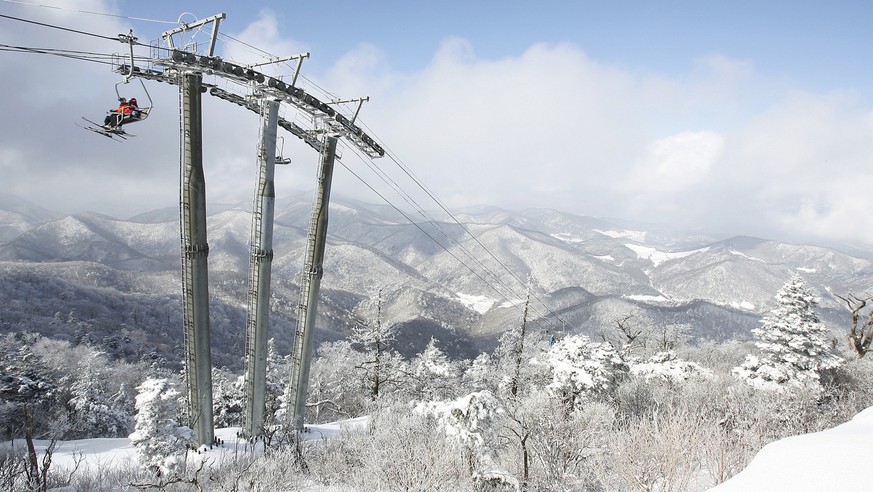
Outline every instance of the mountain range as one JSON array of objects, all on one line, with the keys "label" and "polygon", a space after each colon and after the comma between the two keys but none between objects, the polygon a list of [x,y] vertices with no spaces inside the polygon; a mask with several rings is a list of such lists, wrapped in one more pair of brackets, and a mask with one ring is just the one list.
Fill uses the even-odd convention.
[{"label": "mountain range", "polygon": [[[356,325],[374,322],[371,306],[379,298],[381,319],[395,333],[395,348],[407,357],[419,352],[432,337],[452,356],[469,358],[494,347],[501,332],[521,325],[526,303],[528,328],[547,338],[550,334],[583,333],[598,337],[629,321],[643,329],[681,328],[693,340],[750,339],[750,332],[774,306],[774,294],[796,272],[819,297],[818,314],[838,339],[844,335],[852,317],[838,296],[868,293],[873,277],[873,262],[865,255],[829,248],[695,231],[682,231],[612,219],[583,217],[546,209],[511,211],[486,206],[432,215],[413,223],[408,214],[389,205],[334,199],[330,207],[328,237],[317,323],[317,342],[345,338]],[[179,220],[179,209],[157,210],[123,220],[93,213],[60,216],[18,198],[3,194],[0,207],[0,333],[34,332],[72,342],[97,344],[115,356],[178,365],[183,347]],[[210,205],[208,219],[210,310],[214,364],[235,369],[242,368],[249,271],[251,214],[248,204]],[[299,199],[276,202],[270,336],[281,353],[290,352],[311,205]]]}]

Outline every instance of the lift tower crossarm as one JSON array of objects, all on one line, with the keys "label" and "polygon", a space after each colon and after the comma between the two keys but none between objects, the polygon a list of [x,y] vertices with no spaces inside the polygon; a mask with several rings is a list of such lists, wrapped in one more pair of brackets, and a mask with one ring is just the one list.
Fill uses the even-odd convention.
[{"label": "lift tower crossarm", "polygon": [[216,43],[220,20],[227,18],[225,13],[220,13],[195,22],[182,24],[180,27],[162,33],[162,38],[165,39],[170,49],[175,49],[174,42],[172,36],[175,34],[179,34],[212,22],[213,24],[209,48],[208,52],[208,56],[213,56]]},{"label": "lift tower crossarm", "polygon": [[[249,87],[255,81],[255,89],[265,97],[269,97],[286,102],[299,110],[323,121],[326,126],[325,130],[343,137],[371,158],[381,158],[386,152],[376,141],[354,122],[337,111],[329,104],[308,93],[301,88],[295,86],[296,78],[290,85],[277,78],[270,77],[251,69],[247,70],[244,66],[225,61],[218,57],[210,56],[199,56],[173,48],[170,58],[152,58],[152,63],[183,72],[189,71],[217,76]],[[149,78],[162,79],[173,84],[172,73],[160,76],[151,72],[141,75]],[[299,63],[304,58],[298,58]],[[285,127],[280,120],[280,126]]]},{"label": "lift tower crossarm", "polygon": [[333,100],[329,103],[334,104],[350,103],[355,102],[357,103],[357,107],[350,121],[353,125],[354,124],[364,102],[369,101],[369,96],[366,97],[350,99],[341,99]]},{"label": "lift tower crossarm", "polygon": [[268,60],[263,62],[246,65],[246,68],[251,68],[263,66],[293,60],[307,58],[311,55],[309,52],[300,54],[282,57],[273,57]]}]

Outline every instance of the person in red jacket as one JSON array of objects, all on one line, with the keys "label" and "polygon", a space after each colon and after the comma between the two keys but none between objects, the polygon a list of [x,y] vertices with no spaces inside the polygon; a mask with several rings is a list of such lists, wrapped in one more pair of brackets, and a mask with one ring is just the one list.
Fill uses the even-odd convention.
[{"label": "person in red jacket", "polygon": [[104,127],[108,129],[120,129],[121,125],[126,122],[125,119],[130,117],[133,112],[133,109],[128,101],[123,96],[118,99],[120,105],[116,109],[109,111],[104,120]]}]

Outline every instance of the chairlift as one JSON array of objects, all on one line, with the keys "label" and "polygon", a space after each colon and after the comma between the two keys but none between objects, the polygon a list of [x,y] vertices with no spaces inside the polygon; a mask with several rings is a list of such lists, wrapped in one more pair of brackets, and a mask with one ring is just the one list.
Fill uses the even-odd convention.
[{"label": "chairlift", "polygon": [[286,165],[292,162],[291,158],[287,158],[283,157],[284,151],[284,137],[280,136],[277,139],[281,140],[281,145],[279,151],[276,155],[275,160],[275,164],[280,165]]},{"label": "chairlift", "polygon": [[[119,126],[142,121],[148,117],[153,107],[153,102],[142,79],[137,77],[137,79],[141,85],[143,94],[145,95],[148,100],[148,104],[144,106],[137,106],[133,113],[131,113],[130,117],[125,117]],[[128,98],[120,94],[119,85],[128,83],[130,77],[128,74],[125,79],[115,84],[115,90],[118,100],[124,98],[128,101],[136,101],[136,97]]]},{"label": "chairlift", "polygon": [[135,69],[133,47],[137,39],[133,36],[132,30],[126,35],[120,33],[118,37],[120,41],[129,45],[130,49],[128,69],[121,81],[115,84],[116,97],[118,101],[128,101],[126,97],[122,96],[119,89],[120,85],[129,83],[130,79],[136,77],[141,84],[142,92],[148,100],[148,104],[140,107],[134,96],[129,100],[137,103],[131,114],[122,114],[115,111],[109,111],[111,115],[116,115],[120,119],[113,125],[101,124],[83,117],[90,125],[82,127],[88,130],[116,140],[124,140],[135,135],[127,134],[123,129],[124,125],[145,120],[149,115],[154,106],[153,101],[142,79],[136,76]]},{"label": "chairlift", "polygon": [[[119,85],[129,83],[130,79],[135,77],[135,68],[133,48],[137,38],[133,36],[133,32],[131,29],[128,35],[119,34],[119,40],[128,43],[130,49],[129,56],[128,72],[123,76],[122,80],[115,85],[115,90],[118,101],[123,98],[119,90]],[[148,100],[148,105],[144,106],[138,106],[130,118],[124,118],[121,124],[125,124],[137,122],[145,120],[149,115],[153,107],[153,102],[147,89],[141,78],[136,77],[141,84],[142,90]],[[136,100],[135,97],[126,100]]]}]

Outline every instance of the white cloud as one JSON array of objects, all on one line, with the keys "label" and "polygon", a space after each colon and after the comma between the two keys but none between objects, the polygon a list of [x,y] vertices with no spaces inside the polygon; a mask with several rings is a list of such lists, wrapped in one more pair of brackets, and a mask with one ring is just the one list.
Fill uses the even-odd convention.
[{"label": "white cloud", "polygon": [[720,156],[724,145],[724,138],[715,132],[705,131],[688,131],[656,140],[649,146],[641,163],[631,170],[631,174],[625,184],[627,191],[634,194],[659,195],[678,192],[700,183],[708,177],[710,170]]},{"label": "white cloud", "polygon": [[[873,179],[868,157],[873,154],[873,113],[868,103],[851,91],[822,94],[799,90],[786,78],[766,78],[752,62],[715,53],[692,60],[684,73],[652,73],[591,58],[580,45],[535,43],[522,52],[498,58],[481,58],[473,44],[463,38],[448,38],[420,71],[398,71],[380,47],[362,42],[338,59],[303,65],[303,86],[323,97],[322,86],[341,98],[370,96],[358,120],[449,208],[486,203],[510,208],[545,207],[594,216],[613,216],[768,237],[797,235],[873,242],[863,212],[873,208],[873,198],[860,191]],[[176,87],[147,83],[157,106],[150,119],[136,128],[137,137],[121,146],[73,127],[80,114],[99,119],[114,99],[114,86],[121,78],[107,67],[52,57],[1,53],[0,66],[6,76],[0,81],[6,118],[0,119],[0,158],[6,189],[32,198],[47,192],[56,208],[81,207],[99,191],[104,212],[157,205],[143,193],[125,192],[122,183],[139,183],[138,190],[163,190],[160,206],[175,205],[178,176],[178,96]],[[204,95],[205,158],[209,201],[249,200],[255,178],[257,115]],[[308,52],[307,42],[289,38],[281,14],[262,10],[252,22],[229,35],[278,56]],[[100,51],[123,51],[120,44],[68,35],[0,22],[0,42]],[[277,193],[283,196],[311,187],[318,160],[312,150],[283,131],[285,154],[296,163],[277,170]],[[128,26],[114,18],[38,8],[40,19],[108,35],[127,32]],[[335,175],[334,193],[378,201],[378,197],[340,168]],[[404,203],[347,149],[342,160],[397,204]],[[222,56],[249,63],[262,59],[257,51],[226,39],[218,48]],[[410,194],[421,196],[404,173],[385,157],[376,164]],[[80,8],[111,13],[114,4],[94,1]],[[282,108],[285,118],[299,118],[291,108]],[[34,9],[11,5],[12,12]]]}]

